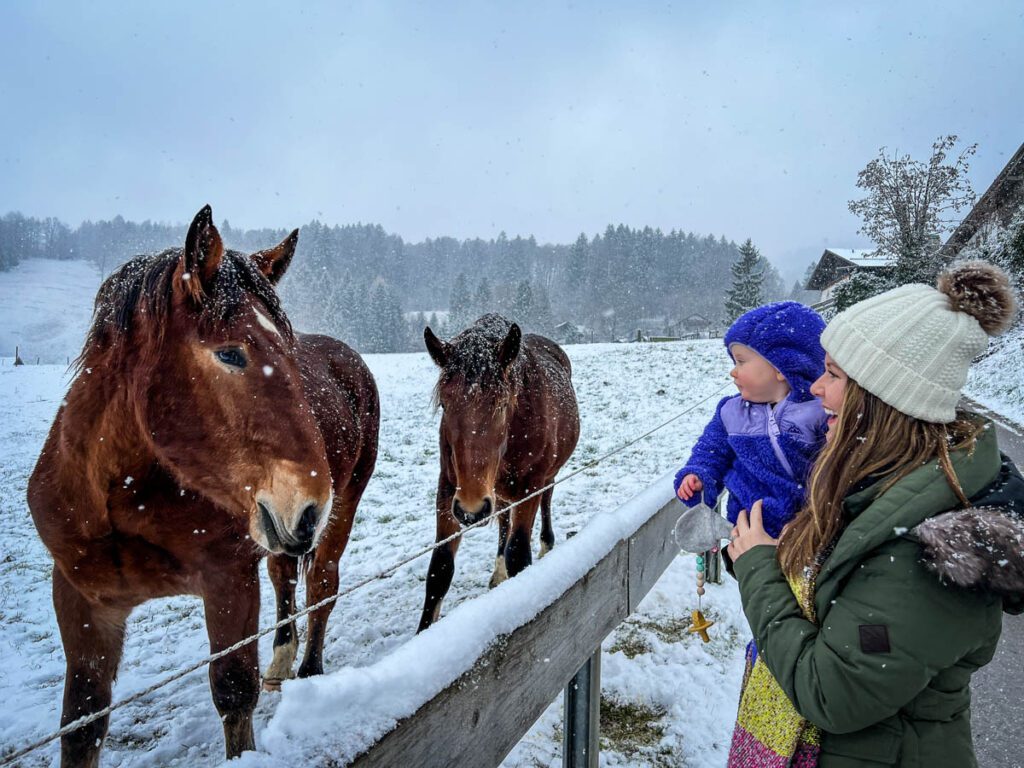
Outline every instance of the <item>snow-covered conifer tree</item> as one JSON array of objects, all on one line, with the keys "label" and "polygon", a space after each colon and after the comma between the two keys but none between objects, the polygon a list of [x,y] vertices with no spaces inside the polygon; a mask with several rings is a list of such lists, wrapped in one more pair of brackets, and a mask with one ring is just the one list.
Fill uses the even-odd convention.
[{"label": "snow-covered conifer tree", "polygon": [[762,257],[749,237],[739,250],[739,257],[733,264],[731,268],[733,279],[731,288],[727,291],[725,305],[728,323],[731,323],[747,311],[761,305],[763,272],[761,262]]}]

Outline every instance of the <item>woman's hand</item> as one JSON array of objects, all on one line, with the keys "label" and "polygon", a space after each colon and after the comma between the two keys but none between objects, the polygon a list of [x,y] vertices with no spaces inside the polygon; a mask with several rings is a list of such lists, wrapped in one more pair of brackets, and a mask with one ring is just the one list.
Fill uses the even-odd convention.
[{"label": "woman's hand", "polygon": [[753,503],[750,511],[749,518],[746,510],[742,510],[739,514],[736,525],[733,529],[731,540],[727,550],[734,563],[747,551],[756,546],[765,544],[774,546],[778,546],[779,540],[773,538],[764,530],[762,516],[762,501],[758,500]]}]

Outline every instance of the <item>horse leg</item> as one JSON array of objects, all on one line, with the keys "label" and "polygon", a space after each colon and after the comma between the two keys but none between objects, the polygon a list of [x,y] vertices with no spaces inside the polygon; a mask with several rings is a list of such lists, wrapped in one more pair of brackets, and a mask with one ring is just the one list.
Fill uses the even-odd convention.
[{"label": "horse leg", "polygon": [[540,497],[533,497],[512,510],[512,516],[508,541],[505,550],[505,563],[509,577],[513,577],[530,565],[532,561],[531,544],[532,529],[540,501]]},{"label": "horse leg", "polygon": [[[86,600],[54,565],[52,581],[54,607],[66,658],[66,672],[61,727],[106,707],[111,703],[112,689],[123,647],[126,620],[130,610],[96,605]],[[61,737],[61,768],[96,768],[99,764],[100,747],[109,727],[108,715]]]},{"label": "horse leg", "polygon": [[[339,561],[346,547],[354,521],[355,512],[363,487],[346,489],[344,497],[336,499],[332,509],[332,517],[320,541],[316,547],[306,571],[306,605],[312,605],[337,594],[339,581]],[[333,601],[308,614],[306,648],[298,672],[299,678],[323,674],[323,649],[328,619],[337,602]]]},{"label": "horse leg", "polygon": [[[296,624],[294,620],[276,630],[273,645],[273,658],[263,677],[263,689],[270,691],[280,690],[281,682],[294,676],[292,669],[296,658],[299,644]],[[298,568],[297,558],[282,554],[268,555],[267,562],[268,573],[275,591],[277,621],[281,621],[295,613],[295,598]]]},{"label": "horse leg", "polygon": [[489,588],[493,588],[508,579],[508,573],[506,569],[504,553],[507,542],[509,529],[509,512],[504,512],[498,516],[498,526],[499,530],[498,545],[498,549],[493,573],[489,584]]},{"label": "horse leg", "polygon": [[550,488],[541,495],[541,525],[539,557],[542,558],[554,547],[555,539],[551,519],[551,505],[553,493],[553,488]]},{"label": "horse leg", "polygon": [[[259,694],[260,684],[257,641],[253,641],[209,664],[209,676],[213,700],[223,723],[227,759],[235,758],[244,751],[255,749],[252,718]],[[258,562],[249,567],[205,584],[203,592],[205,614],[211,653],[217,653],[258,631],[259,601]]]},{"label": "horse leg", "polygon": [[[461,538],[456,538],[441,546],[435,547],[432,553],[427,575],[424,605],[417,632],[422,632],[439,619],[442,602],[450,587],[453,578],[455,558]],[[435,542],[441,541],[457,533],[461,528],[450,511],[455,488],[442,478],[437,493],[436,530]]]}]

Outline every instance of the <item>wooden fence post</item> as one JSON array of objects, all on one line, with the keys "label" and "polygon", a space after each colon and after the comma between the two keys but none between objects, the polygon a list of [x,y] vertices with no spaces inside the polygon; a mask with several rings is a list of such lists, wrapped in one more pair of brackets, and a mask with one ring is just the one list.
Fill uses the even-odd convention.
[{"label": "wooden fence post", "polygon": [[563,768],[598,768],[599,763],[600,707],[600,666],[601,650],[600,645],[593,655],[579,670],[566,687],[564,697]]}]

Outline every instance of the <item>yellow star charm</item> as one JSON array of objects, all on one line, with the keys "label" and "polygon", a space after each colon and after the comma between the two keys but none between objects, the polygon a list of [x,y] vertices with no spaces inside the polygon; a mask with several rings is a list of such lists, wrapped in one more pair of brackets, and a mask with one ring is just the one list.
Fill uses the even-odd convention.
[{"label": "yellow star charm", "polygon": [[710,638],[707,631],[716,622],[707,620],[699,609],[692,611],[692,621],[691,625],[687,630],[689,633],[698,634],[705,643],[709,642]]}]

